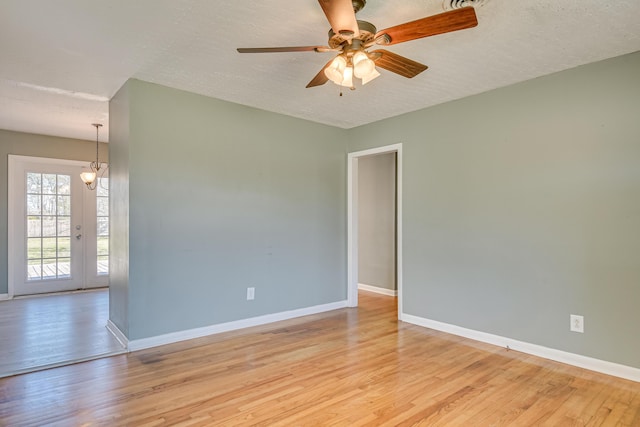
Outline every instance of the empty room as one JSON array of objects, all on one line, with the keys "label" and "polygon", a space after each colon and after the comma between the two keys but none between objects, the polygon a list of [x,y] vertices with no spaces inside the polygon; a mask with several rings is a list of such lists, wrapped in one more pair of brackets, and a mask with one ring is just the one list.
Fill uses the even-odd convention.
[{"label": "empty room", "polygon": [[325,425],[515,425],[640,425],[640,99],[640,6],[639,2],[456,0],[329,0],[250,2],[214,1],[5,1],[0,4],[0,308],[0,425],[260,425],[302,426]]}]

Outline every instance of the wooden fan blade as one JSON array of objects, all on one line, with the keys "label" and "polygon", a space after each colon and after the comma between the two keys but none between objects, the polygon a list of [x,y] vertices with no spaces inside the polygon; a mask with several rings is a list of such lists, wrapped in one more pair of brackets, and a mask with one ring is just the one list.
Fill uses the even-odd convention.
[{"label": "wooden fan blade", "polygon": [[325,46],[299,46],[295,47],[279,47],[257,48],[237,48],[238,53],[270,53],[285,52],[289,52],[324,51],[329,48]]},{"label": "wooden fan blade", "polygon": [[404,42],[435,35],[475,27],[478,23],[475,11],[473,7],[466,7],[427,17],[388,28],[377,33],[375,37],[377,38],[386,34],[391,40],[387,43],[383,43],[391,45]]},{"label": "wooden fan blade", "polygon": [[335,34],[347,34],[351,33],[357,37],[360,33],[353,6],[352,0],[318,0]]},{"label": "wooden fan blade", "polygon": [[380,49],[371,52],[372,56],[380,55],[377,59],[373,59],[376,65],[382,68],[408,78],[412,78],[429,68],[427,66],[407,58],[386,50]]},{"label": "wooden fan blade", "polygon": [[328,78],[325,74],[324,71],[333,61],[333,59],[326,64],[314,78],[310,81],[306,87],[307,88],[318,86],[325,84],[329,79]]}]

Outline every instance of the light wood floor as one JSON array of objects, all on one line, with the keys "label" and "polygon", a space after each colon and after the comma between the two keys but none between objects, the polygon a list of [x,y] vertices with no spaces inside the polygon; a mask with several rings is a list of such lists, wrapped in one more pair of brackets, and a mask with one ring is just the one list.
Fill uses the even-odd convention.
[{"label": "light wood floor", "polygon": [[0,424],[26,426],[51,424],[68,426],[93,425],[155,426],[160,425],[270,426],[361,425],[497,426],[501,425],[596,426],[605,425],[640,426],[640,384],[619,379],[396,321],[395,298],[361,292],[359,308],[341,310],[132,353],[0,380]]},{"label": "light wood floor", "polygon": [[111,354],[122,353],[124,350],[113,336],[105,329],[108,318],[108,290],[95,290],[90,291],[21,298],[0,302],[0,377],[66,364],[70,362],[86,360]]}]

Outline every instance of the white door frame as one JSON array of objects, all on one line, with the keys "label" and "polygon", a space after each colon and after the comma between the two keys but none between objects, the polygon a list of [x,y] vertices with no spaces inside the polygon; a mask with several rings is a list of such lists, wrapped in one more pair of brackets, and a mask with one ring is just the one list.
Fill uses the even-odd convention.
[{"label": "white door frame", "polygon": [[[11,248],[18,238],[22,238],[22,236],[17,236],[13,225],[16,218],[16,214],[14,205],[18,195],[16,192],[20,185],[15,181],[17,168],[22,168],[24,163],[35,163],[47,165],[77,166],[86,167],[88,163],[85,161],[47,158],[17,155],[8,155],[8,241],[8,291],[7,298],[12,299],[15,294],[15,280],[17,272],[15,266],[15,255]],[[83,249],[82,281],[86,287],[87,278],[85,252]],[[84,193],[85,189],[82,188],[83,192],[79,195],[83,198],[79,203],[83,206],[83,215],[87,215],[87,202]],[[85,219],[83,217],[80,222],[85,223]],[[103,283],[99,286],[105,286]],[[87,233],[83,230],[83,234]],[[95,214],[95,207],[93,211]],[[77,179],[80,179],[78,175]]]},{"label": "white door frame", "polygon": [[348,165],[347,188],[348,200],[348,223],[347,272],[348,276],[347,281],[348,286],[347,305],[351,307],[357,307],[358,303],[358,189],[358,158],[366,156],[385,153],[396,153],[397,157],[396,178],[396,197],[397,201],[396,228],[396,261],[398,301],[398,315],[400,319],[402,312],[402,207],[402,143],[349,153],[348,154]]}]

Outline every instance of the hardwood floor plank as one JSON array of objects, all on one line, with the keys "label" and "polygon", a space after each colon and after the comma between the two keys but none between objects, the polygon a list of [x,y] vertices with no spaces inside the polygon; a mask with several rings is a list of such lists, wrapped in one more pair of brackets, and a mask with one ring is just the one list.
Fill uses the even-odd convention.
[{"label": "hardwood floor plank", "polygon": [[299,426],[322,425],[348,426],[407,425],[449,426],[532,425],[637,425],[640,418],[640,384],[607,376],[397,321],[396,298],[361,292],[360,307],[329,312],[59,368],[0,379],[0,425],[40,426],[48,424],[130,426]]}]

